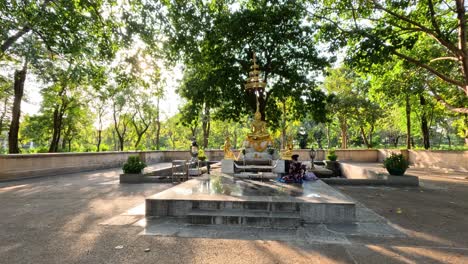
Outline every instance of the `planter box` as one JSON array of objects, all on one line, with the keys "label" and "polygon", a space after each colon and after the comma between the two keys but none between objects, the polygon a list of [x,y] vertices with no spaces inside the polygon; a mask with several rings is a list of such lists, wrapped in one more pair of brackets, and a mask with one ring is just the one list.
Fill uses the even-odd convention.
[{"label": "planter box", "polygon": [[137,174],[120,174],[120,183],[142,183],[144,175],[141,173]]}]

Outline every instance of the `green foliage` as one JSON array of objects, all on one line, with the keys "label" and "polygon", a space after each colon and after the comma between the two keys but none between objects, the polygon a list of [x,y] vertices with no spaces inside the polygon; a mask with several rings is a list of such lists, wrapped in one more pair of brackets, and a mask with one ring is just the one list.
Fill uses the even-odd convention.
[{"label": "green foliage", "polygon": [[202,149],[200,149],[198,153],[198,159],[201,161],[205,161],[207,158],[204,150]]},{"label": "green foliage", "polygon": [[[316,89],[316,85],[309,76],[316,76],[328,63],[326,59],[320,56],[315,45],[314,26],[304,22],[307,12],[307,7],[304,3],[296,1],[284,1],[280,3],[275,1],[251,1],[239,2],[239,10],[230,10],[229,1],[219,1],[214,5],[209,3],[166,1],[169,20],[167,31],[170,36],[168,46],[169,57],[184,61],[186,68],[183,83],[179,90],[180,95],[188,99],[194,112],[186,112],[192,115],[204,106],[214,110],[214,118],[238,121],[240,117],[255,110],[255,98],[253,94],[245,92],[244,86],[251,63],[252,52],[255,52],[264,78],[268,83],[267,89],[260,92],[260,110],[264,118],[273,126],[278,124],[281,111],[278,107],[278,102],[291,97],[293,104],[292,110],[296,120],[310,111],[318,119],[323,119],[326,97],[322,91]],[[190,121],[194,118],[186,118]]]},{"label": "green foliage", "polygon": [[[466,114],[448,113],[447,106],[462,107],[468,105],[465,51],[459,51],[460,36],[456,12],[467,7],[454,8],[457,2],[432,1],[433,7],[426,1],[297,1],[293,0],[199,1],[114,1],[43,0],[39,1],[7,1],[0,5],[0,47],[0,141],[7,140],[13,99],[13,72],[24,59],[28,60],[28,78],[40,88],[42,100],[40,112],[34,115],[22,115],[19,140],[25,152],[44,152],[53,143],[49,151],[97,151],[98,141],[101,150],[156,149],[187,149],[193,136],[207,149],[222,146],[226,135],[230,135],[234,148],[239,148],[249,127],[249,116],[255,106],[254,94],[245,92],[244,86],[251,64],[252,52],[256,53],[262,76],[268,83],[266,90],[260,92],[260,107],[277,148],[282,134],[295,135],[298,128],[304,126],[309,135],[307,143],[327,148],[338,148],[340,140],[347,139],[351,147],[400,147],[406,138],[405,99],[409,96],[412,147],[418,148],[422,141],[421,122],[427,119],[432,148],[456,149],[468,141],[468,118]],[[175,116],[165,116],[158,99],[163,99],[165,86],[172,86],[177,77],[170,76],[160,67],[169,67],[182,65],[183,75],[177,91],[186,103]],[[318,87],[323,69],[334,60],[333,55],[346,46],[346,64],[327,71],[323,86]],[[426,104],[420,104],[420,95],[428,99]],[[26,88],[26,94],[34,94],[32,86]],[[457,87],[453,81],[465,84]],[[404,14],[405,20],[397,15]]]},{"label": "green foliage", "polygon": [[409,166],[409,163],[403,155],[401,154],[392,153],[391,155],[384,160],[383,165],[388,171],[391,175],[396,175],[400,176],[403,175],[406,170]]},{"label": "green foliage", "polygon": [[331,161],[335,161],[339,158],[338,157],[335,152],[336,151],[332,149],[328,151],[327,159]]},{"label": "green foliage", "polygon": [[132,173],[136,174],[141,173],[143,169],[147,166],[144,162],[140,160],[139,156],[129,156],[126,163],[125,162],[122,168],[124,173]]},{"label": "green foliage", "polygon": [[333,50],[347,45],[347,55],[346,62],[367,72],[388,62],[402,62],[407,68],[412,67],[418,71],[428,75],[431,82],[441,82],[445,85],[431,85],[425,88],[431,92],[430,96],[443,103],[444,107],[452,112],[464,113],[468,112],[467,103],[467,86],[468,74],[466,70],[468,63],[465,45],[458,44],[467,42],[466,26],[465,19],[467,6],[459,1],[364,1],[333,1],[318,2],[314,6],[314,10],[317,15],[312,17],[316,23],[322,24],[322,29],[321,39],[331,42],[330,46]]}]

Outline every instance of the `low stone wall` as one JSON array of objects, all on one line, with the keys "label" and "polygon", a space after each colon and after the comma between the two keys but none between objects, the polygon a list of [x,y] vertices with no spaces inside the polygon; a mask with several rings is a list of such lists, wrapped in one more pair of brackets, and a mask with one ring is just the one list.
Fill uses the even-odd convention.
[{"label": "low stone wall", "polygon": [[468,172],[468,151],[437,151],[419,150],[415,151],[413,150],[409,150],[409,160],[411,165],[417,168],[429,168],[442,169],[448,171],[455,171]]},{"label": "low stone wall", "polygon": [[409,161],[411,166],[418,168],[428,168],[441,169],[447,171],[455,171],[468,172],[468,151],[450,151],[416,150],[399,150],[379,149],[377,162],[383,162],[384,159],[392,153],[403,154]]},{"label": "low stone wall", "polygon": [[16,179],[58,174],[69,173],[119,167],[126,161],[129,156],[138,154],[141,158],[149,163],[157,163],[165,160],[165,153],[160,151],[156,152],[141,152],[129,151],[127,152],[110,152],[88,153],[52,153],[30,154],[20,154],[0,155],[0,180]]},{"label": "low stone wall", "polygon": [[371,150],[362,149],[356,150],[340,149],[335,152],[338,157],[338,160],[341,161],[363,162],[376,162],[378,158],[378,153],[376,150],[370,149]]},{"label": "low stone wall", "polygon": [[[184,159],[189,160],[191,157],[188,149],[183,151],[138,151],[116,152],[82,153],[60,153],[26,154],[0,155],[0,180],[50,175],[119,167],[132,155],[139,155],[146,163],[151,164],[162,162],[169,162],[176,159]],[[338,149],[336,152],[339,161],[364,162],[381,162],[391,153],[402,153],[407,156],[412,166],[420,168],[426,167],[457,171],[468,172],[468,151],[455,151],[391,150],[382,149],[376,150],[342,150]],[[206,150],[205,153],[208,159],[212,161],[219,161],[223,159],[224,154],[222,150]],[[298,154],[300,162],[310,160],[309,156],[310,150],[306,149],[295,149],[292,154]],[[323,150],[317,150],[315,160],[326,160],[327,151]],[[237,157],[239,151],[236,149],[234,152]]]}]

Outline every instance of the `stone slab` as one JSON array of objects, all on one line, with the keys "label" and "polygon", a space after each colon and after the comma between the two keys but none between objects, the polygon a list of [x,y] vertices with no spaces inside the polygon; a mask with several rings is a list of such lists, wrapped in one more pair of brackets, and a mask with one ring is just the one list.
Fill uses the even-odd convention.
[{"label": "stone slab", "polygon": [[286,171],[286,167],[285,160],[276,160],[275,163],[276,165],[272,172],[277,173],[285,173]]},{"label": "stone slab", "polygon": [[302,185],[281,183],[271,180],[257,181],[236,178],[228,175],[218,174],[207,175],[187,181],[167,190],[146,198],[146,217],[159,216],[188,216],[193,209],[218,210],[227,210],[231,209],[252,210],[281,211],[285,209],[291,212],[298,211],[303,221],[311,223],[332,223],[353,222],[355,218],[355,202],[321,181],[306,182]]},{"label": "stone slab", "polygon": [[224,159],[221,162],[221,169],[222,173],[233,174],[234,172],[234,160]]}]

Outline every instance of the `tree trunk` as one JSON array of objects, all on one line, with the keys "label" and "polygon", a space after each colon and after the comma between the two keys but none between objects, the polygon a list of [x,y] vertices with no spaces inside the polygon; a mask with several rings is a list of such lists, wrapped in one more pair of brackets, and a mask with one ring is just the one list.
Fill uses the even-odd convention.
[{"label": "tree trunk", "polygon": [[20,70],[16,70],[14,74],[14,99],[12,113],[12,118],[10,126],[8,138],[9,148],[9,153],[11,154],[20,152],[18,144],[18,137],[20,121],[21,111],[21,101],[24,94],[24,84],[26,79],[27,69],[27,60],[23,63],[23,68]]},{"label": "tree trunk", "polygon": [[465,124],[464,127],[465,136],[464,140],[465,144],[465,147],[468,147],[468,114],[465,114],[464,123]]},{"label": "tree trunk", "polygon": [[346,118],[342,117],[339,117],[340,126],[341,134],[341,148],[343,149],[347,149],[347,122]]},{"label": "tree trunk", "polygon": [[407,149],[411,149],[411,113],[410,98],[409,94],[406,94],[405,100],[406,104],[406,125],[407,131],[406,144]]},{"label": "tree trunk", "polygon": [[205,108],[204,115],[202,119],[203,138],[203,148],[205,149],[208,147],[210,130],[210,116],[209,109],[206,105]]},{"label": "tree trunk", "polygon": [[192,126],[190,127],[191,131],[192,137],[193,138],[195,139],[196,137],[196,133],[197,127],[196,126]]},{"label": "tree trunk", "polygon": [[62,145],[61,149],[63,150],[67,149],[68,137],[67,133],[66,133],[63,138],[62,141]]},{"label": "tree trunk", "polygon": [[137,133],[137,140],[134,146],[135,150],[137,150],[140,143],[143,135],[144,135],[144,131],[143,133]]},{"label": "tree trunk", "polygon": [[138,127],[138,125],[133,120],[133,124],[135,128],[135,132],[137,133],[137,140],[134,146],[135,149],[138,149],[138,147],[144,134],[145,134],[148,129],[150,125],[151,124],[142,123],[144,124],[144,128],[143,126],[142,129]]},{"label": "tree trunk", "polygon": [[158,96],[157,101],[157,105],[156,128],[156,150],[160,150],[160,132],[161,128],[160,115],[160,109],[159,105],[160,103],[160,99]]},{"label": "tree trunk", "polygon": [[419,96],[421,108],[422,108],[421,124],[421,128],[423,137],[423,143],[424,147],[426,150],[430,148],[430,136],[429,132],[428,121],[425,107],[427,103],[423,95],[421,93]]},{"label": "tree trunk", "polygon": [[367,138],[367,136],[363,127],[364,126],[360,126],[361,135],[364,142],[364,143],[368,149],[371,148],[371,147]]},{"label": "tree trunk", "polygon": [[100,152],[100,147],[102,139],[102,131],[100,128],[98,131],[98,137],[97,148],[97,152]]},{"label": "tree trunk", "polygon": [[116,136],[116,133],[114,129],[112,132],[112,138],[114,147],[113,150],[116,151],[118,150],[118,139],[117,141],[115,134]]},{"label": "tree trunk", "polygon": [[329,123],[327,123],[326,127],[327,143],[327,149],[330,149],[331,143],[330,134],[330,130]]},{"label": "tree trunk", "polygon": [[53,133],[50,147],[49,148],[49,153],[58,152],[58,148],[61,136],[61,132],[62,122],[63,117],[62,110],[58,111],[60,106],[56,106],[54,110],[53,117]]},{"label": "tree trunk", "polygon": [[99,124],[98,131],[98,141],[96,146],[97,148],[97,152],[100,152],[100,147],[102,140],[102,126],[103,128],[102,122],[102,118],[104,114],[104,108],[103,104],[101,104],[99,105],[98,114],[98,120]]},{"label": "tree trunk", "polygon": [[119,150],[122,151],[124,150],[124,138],[118,134],[119,146]]},{"label": "tree trunk", "polygon": [[0,135],[3,130],[3,126],[4,122],[6,119],[7,112],[8,108],[8,101],[9,97],[7,95],[4,99],[4,104],[2,114],[0,118]]},{"label": "tree trunk", "polygon": [[371,125],[371,126],[368,137],[369,137],[369,143],[371,145],[369,145],[371,149],[373,146],[373,142],[372,144],[373,137],[372,137],[374,129],[375,128],[374,125]]},{"label": "tree trunk", "polygon": [[283,103],[283,113],[281,125],[281,149],[286,149],[287,142],[285,141],[287,140],[286,137],[286,102],[285,100],[281,103]]},{"label": "tree trunk", "polygon": [[117,135],[118,141],[118,149],[121,151],[125,150],[124,149],[124,140],[126,127],[125,126],[121,134],[120,131],[118,127],[118,123],[115,123],[114,125],[115,131]]},{"label": "tree trunk", "polygon": [[[50,149],[49,147],[49,152],[58,152],[58,149],[61,137],[63,125],[63,119],[64,115],[69,103],[68,99],[65,93],[67,87],[66,84],[61,83],[62,87],[58,94],[58,95],[61,99],[61,103],[56,105],[54,110],[53,117],[53,134]],[[65,148],[65,142],[63,148],[64,150]]]},{"label": "tree trunk", "polygon": [[119,129],[120,122],[121,122],[123,117],[119,115],[118,119],[117,116],[118,115],[115,102],[114,101],[113,108],[113,112],[114,126],[114,130],[117,135],[118,139],[119,146],[118,146],[120,151],[123,151],[124,149],[124,141],[127,125],[125,119],[124,121],[122,125],[123,125],[123,127],[122,134]]}]

